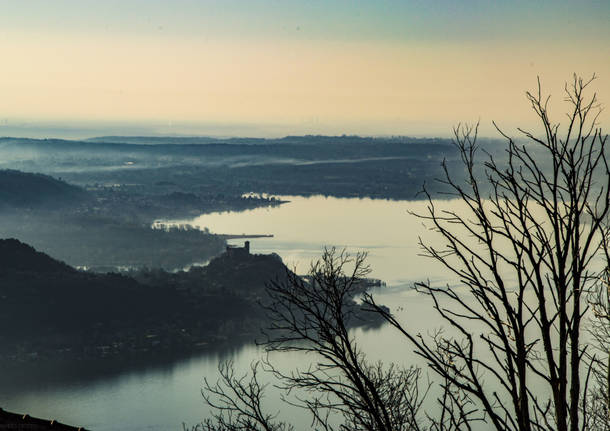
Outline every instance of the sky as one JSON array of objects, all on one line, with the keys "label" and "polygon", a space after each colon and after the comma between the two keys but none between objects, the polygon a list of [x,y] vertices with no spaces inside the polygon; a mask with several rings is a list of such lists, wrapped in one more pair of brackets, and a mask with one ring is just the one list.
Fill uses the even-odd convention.
[{"label": "sky", "polygon": [[[559,122],[564,120],[563,84],[575,73],[589,78],[594,72],[598,77],[593,86],[603,104],[610,102],[610,1],[544,1],[354,0],[350,1],[292,0],[107,0],[103,1],[75,0],[0,0],[0,135],[29,135],[61,137],[113,134],[172,134],[226,136],[277,136],[303,134],[332,134],[448,136],[457,123],[481,121],[481,134],[493,136],[492,120],[510,132],[519,126],[535,130],[536,120],[525,98],[525,91],[534,89],[539,75],[545,92],[552,95],[551,113]],[[600,118],[602,127],[610,124],[607,109]]]}]

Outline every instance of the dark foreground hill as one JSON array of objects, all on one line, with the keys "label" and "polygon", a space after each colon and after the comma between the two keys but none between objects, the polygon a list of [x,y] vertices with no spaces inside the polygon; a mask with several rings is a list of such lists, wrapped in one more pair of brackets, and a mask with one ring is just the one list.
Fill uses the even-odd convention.
[{"label": "dark foreground hill", "polygon": [[[115,355],[146,356],[153,351],[178,353],[206,347],[213,347],[225,340],[248,337],[251,342],[268,322],[261,304],[266,301],[266,285],[271,280],[282,282],[289,272],[277,255],[251,255],[247,248],[234,248],[212,260],[208,266],[172,273],[161,270],[142,270],[124,275],[113,273],[101,274],[79,271],[15,239],[0,240],[0,357],[11,361],[59,357],[83,358]],[[361,320],[360,324],[373,324],[377,322]]]},{"label": "dark foreground hill", "polygon": [[74,274],[75,270],[62,262],[56,260],[43,253],[37,252],[34,248],[15,239],[4,239],[0,241],[0,275],[21,273],[25,272],[34,271],[41,274],[50,274],[59,273]]},{"label": "dark foreground hill", "polygon": [[0,347],[0,357],[22,359],[61,355],[90,356],[143,353],[156,349],[175,350],[187,350],[213,343],[223,338],[251,333],[265,321],[258,303],[269,279],[285,276],[286,268],[278,257],[266,255],[234,254],[221,256],[207,267],[173,274],[160,270],[150,270],[133,273],[134,277],[115,273],[99,274],[79,271],[48,256],[17,240],[0,240]]},{"label": "dark foreground hill", "polygon": [[101,328],[117,328],[125,326],[146,325],[153,319],[167,319],[180,303],[179,298],[170,289],[152,288],[141,285],[131,278],[116,274],[96,274],[79,271],[52,258],[15,239],[0,240],[0,325],[1,337],[14,342],[53,342],[65,337],[89,337]]},{"label": "dark foreground hill", "polygon": [[30,173],[13,170],[0,170],[0,209],[5,208],[36,208],[47,207],[52,209],[69,205],[79,204],[89,199],[89,195],[81,188],[67,183],[47,175]]}]

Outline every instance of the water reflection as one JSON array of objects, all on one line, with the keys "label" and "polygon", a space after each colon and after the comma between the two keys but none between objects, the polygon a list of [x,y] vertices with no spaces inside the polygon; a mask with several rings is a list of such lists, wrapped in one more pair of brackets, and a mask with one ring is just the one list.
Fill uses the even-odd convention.
[{"label": "water reflection", "polygon": [[110,384],[120,380],[126,376],[143,377],[154,374],[170,375],[185,364],[204,357],[216,362],[239,355],[242,350],[253,343],[253,339],[236,337],[225,341],[205,350],[194,352],[184,352],[176,353],[164,351],[157,352],[153,355],[142,356],[116,357],[77,359],[64,358],[56,360],[50,359],[44,361],[14,362],[0,362],[0,367],[3,371],[0,375],[1,401],[5,392],[16,394],[32,392],[44,386],[48,388],[61,387],[69,387],[78,388],[91,385]]}]

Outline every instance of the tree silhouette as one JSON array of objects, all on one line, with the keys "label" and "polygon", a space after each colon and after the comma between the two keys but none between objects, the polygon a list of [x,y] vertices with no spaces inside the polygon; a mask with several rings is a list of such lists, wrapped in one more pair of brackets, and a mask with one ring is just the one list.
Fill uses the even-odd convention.
[{"label": "tree silhouette", "polygon": [[[539,81],[536,93],[525,93],[542,127],[542,137],[520,129],[522,140],[514,140],[495,126],[507,142],[505,162],[488,154],[480,164],[477,136],[478,126],[457,126],[454,140],[466,172],[464,183],[453,180],[445,163],[442,182],[465,208],[442,208],[425,189],[428,200],[427,212],[415,215],[431,226],[443,243],[437,247],[421,238],[423,252],[451,272],[458,284],[437,287],[429,282],[415,283],[420,293],[428,295],[446,327],[429,335],[416,333],[368,294],[364,303],[396,328],[423,358],[442,389],[436,414],[422,413],[421,371],[416,368],[401,369],[389,364],[370,364],[351,336],[348,324],[353,308],[346,306],[356,281],[367,274],[363,255],[356,255],[354,272],[345,274],[346,255],[326,252],[320,262],[312,267],[311,283],[294,276],[285,284],[272,284],[269,289],[272,302],[268,309],[275,322],[266,346],[275,351],[304,351],[322,358],[308,370],[282,374],[269,365],[286,390],[304,389],[309,396],[301,401],[312,414],[315,429],[335,429],[327,421],[329,416],[342,418],[338,430],[470,430],[477,419],[495,430],[540,431],[608,430],[608,309],[607,284],[600,283],[600,275],[608,265],[610,182],[606,138],[596,122],[601,111],[595,94],[586,96],[591,81],[576,77],[565,88],[565,99],[570,107],[565,128],[550,121],[548,97],[543,97]],[[282,429],[288,425],[272,423],[274,417],[262,415],[260,387],[255,372],[249,385],[225,372],[221,384],[207,389],[222,399],[231,399],[231,392],[240,399],[255,400],[254,404],[228,405],[221,420],[208,422],[208,430]],[[227,416],[257,418],[253,427],[226,420]],[[591,328],[593,336],[587,336],[587,323],[590,317],[599,324]]]},{"label": "tree silhouette", "polygon": [[[269,300],[265,307],[272,322],[263,344],[270,352],[303,352],[315,358],[313,365],[306,369],[296,369],[286,373],[279,370],[269,361],[265,361],[266,368],[278,379],[280,388],[289,392],[297,390],[306,395],[298,398],[298,405],[310,411],[315,429],[333,430],[327,419],[332,416],[343,420],[337,427],[342,430],[418,430],[417,416],[424,398],[417,385],[421,371],[415,367],[403,368],[393,364],[371,363],[354,341],[349,329],[361,316],[361,307],[352,300],[360,290],[362,281],[369,271],[364,254],[351,255],[331,248],[324,251],[320,260],[312,264],[308,277],[302,278],[289,271],[286,281],[272,281],[268,286]],[[289,430],[290,426],[263,412],[262,402],[264,385],[259,383],[257,376],[260,363],[253,364],[250,379],[245,376],[236,377],[231,363],[224,362],[219,367],[221,378],[215,385],[205,383],[204,398],[217,412],[213,420],[206,423],[209,430]]]},{"label": "tree silhouette", "polygon": [[[560,126],[551,122],[548,111],[549,98],[542,96],[539,82],[537,92],[526,94],[545,131],[542,138],[521,130],[528,142],[521,143],[500,132],[507,140],[507,164],[501,165],[489,155],[481,172],[477,171],[477,127],[456,127],[455,140],[467,172],[466,185],[455,183],[447,171],[443,181],[466,207],[464,212],[451,209],[439,209],[429,195],[428,213],[416,215],[430,224],[443,240],[443,247],[434,247],[420,239],[424,252],[449,270],[460,281],[457,287],[417,283],[418,290],[431,297],[436,311],[457,335],[438,333],[430,339],[416,334],[369,298],[370,304],[413,343],[417,353],[426,360],[429,368],[456,387],[476,405],[489,423],[496,430],[572,431],[590,429],[594,426],[587,401],[594,391],[590,377],[596,363],[586,356],[591,344],[584,339],[585,317],[590,310],[586,294],[596,287],[600,268],[595,268],[597,260],[607,256],[603,252],[609,233],[607,221],[610,205],[610,172],[608,167],[606,141],[596,122],[600,111],[595,94],[587,99],[585,91],[593,79],[586,81],[575,76],[571,85],[565,88],[566,100],[571,106],[564,134],[559,135]],[[483,192],[483,185],[491,187],[488,193]]]}]

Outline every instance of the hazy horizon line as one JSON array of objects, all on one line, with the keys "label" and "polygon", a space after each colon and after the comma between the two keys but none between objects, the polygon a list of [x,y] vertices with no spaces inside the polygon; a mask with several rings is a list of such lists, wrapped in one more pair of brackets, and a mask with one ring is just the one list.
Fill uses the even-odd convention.
[{"label": "hazy horizon line", "polygon": [[[227,140],[232,139],[280,139],[290,137],[318,136],[325,137],[399,138],[426,139],[450,139],[454,137],[453,131],[454,125],[446,127],[439,124],[415,127],[407,127],[403,129],[413,129],[413,132],[396,130],[379,131],[384,127],[363,126],[363,130],[352,130],[348,127],[325,125],[313,128],[306,124],[240,123],[173,123],[165,124],[158,122],[76,121],[72,124],[61,122],[32,121],[8,122],[0,122],[0,138],[60,139],[65,140],[83,140],[108,137],[151,138],[206,138]],[[488,139],[499,139],[503,138],[491,127],[482,127],[479,131],[479,138]],[[516,126],[508,125],[516,131]]]}]

